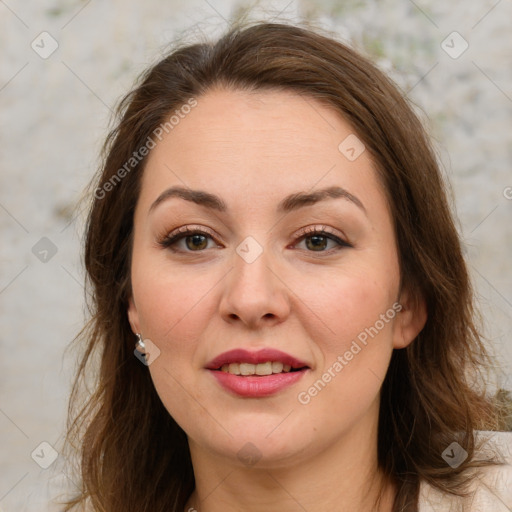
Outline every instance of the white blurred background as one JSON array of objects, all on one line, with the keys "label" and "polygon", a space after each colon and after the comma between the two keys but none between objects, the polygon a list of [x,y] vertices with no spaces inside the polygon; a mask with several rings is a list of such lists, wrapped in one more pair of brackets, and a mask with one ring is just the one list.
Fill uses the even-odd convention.
[{"label": "white blurred background", "polygon": [[492,347],[504,367],[499,385],[511,390],[512,346],[512,39],[510,29],[512,2],[497,0],[473,2],[434,0],[292,0],[258,1],[230,0],[112,1],[88,0],[0,0],[0,137],[2,148],[0,155],[0,346],[4,355],[0,360],[0,511],[37,512],[62,509],[48,502],[68,481],[62,472],[64,461],[60,451],[71,378],[74,366],[73,355],[65,356],[64,351],[84,322],[84,297],[80,250],[84,219],[73,210],[97,165],[100,146],[107,132],[111,109],[132,84],[135,77],[161,54],[174,38],[201,32],[213,36],[221,34],[230,19],[250,10],[252,18],[287,20],[307,18],[328,29],[374,59],[399,84],[416,106],[434,139],[441,163],[451,182],[467,256]]}]

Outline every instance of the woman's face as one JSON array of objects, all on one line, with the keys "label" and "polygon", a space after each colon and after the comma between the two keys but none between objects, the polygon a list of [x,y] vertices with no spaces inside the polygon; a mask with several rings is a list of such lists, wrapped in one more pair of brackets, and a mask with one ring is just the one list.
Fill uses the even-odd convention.
[{"label": "woman's face", "polygon": [[355,436],[365,440],[376,430],[380,389],[394,348],[403,348],[415,337],[425,319],[407,307],[407,297],[399,297],[399,265],[390,211],[369,154],[349,126],[337,113],[308,97],[282,91],[246,92],[217,89],[209,92],[150,150],[136,211],[131,275],[133,292],[128,314],[134,332],[139,332],[160,351],[148,367],[162,403],[189,437],[192,454],[201,451],[242,464],[261,458],[259,464],[278,465],[304,459]]}]

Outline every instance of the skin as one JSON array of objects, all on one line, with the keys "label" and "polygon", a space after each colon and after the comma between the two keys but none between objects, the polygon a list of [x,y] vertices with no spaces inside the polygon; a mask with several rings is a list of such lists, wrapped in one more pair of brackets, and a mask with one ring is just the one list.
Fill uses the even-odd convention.
[{"label": "skin", "polygon": [[[377,467],[377,428],[380,390],[393,350],[407,347],[426,323],[425,303],[411,300],[406,290],[399,290],[400,271],[390,210],[368,151],[350,162],[337,147],[354,130],[336,112],[313,99],[282,91],[246,92],[215,88],[198,99],[198,105],[150,152],[135,213],[132,270],[133,296],[127,313],[133,330],[156,345],[161,353],[148,367],[162,403],[188,435],[197,486],[185,510],[192,507],[201,512],[283,510],[370,510],[382,487],[381,511],[391,511],[394,483],[383,479]],[[204,366],[217,355],[234,348],[256,348],[274,347],[308,363],[310,370],[294,385],[268,398],[241,398],[224,391]],[[403,307],[306,406],[298,402],[297,393],[308,390],[366,328],[374,325],[398,300]],[[341,186],[359,199],[365,210],[345,198],[327,199],[284,214],[275,212],[277,204],[288,194],[317,190],[331,185]],[[203,190],[220,196],[229,208],[221,213],[179,198],[167,199],[150,211],[152,203],[171,185]],[[185,225],[211,230],[215,238],[200,239],[196,249],[190,237],[177,242],[175,252],[158,244],[167,234]],[[311,238],[299,240],[300,230],[306,227],[326,228],[352,246],[346,247],[322,238],[320,251],[312,249]],[[264,250],[254,262],[248,263],[235,250],[248,235],[254,238]],[[249,441],[260,459],[250,466],[236,455]]]}]

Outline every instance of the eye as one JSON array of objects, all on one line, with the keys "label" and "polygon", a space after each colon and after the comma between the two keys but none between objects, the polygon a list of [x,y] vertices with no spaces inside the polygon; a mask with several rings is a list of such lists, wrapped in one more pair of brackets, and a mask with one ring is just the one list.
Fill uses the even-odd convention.
[{"label": "eye", "polygon": [[[208,242],[211,241],[218,247],[218,245],[212,233],[203,228],[199,229],[192,226],[183,226],[163,238],[158,244],[165,248],[169,248],[175,252],[202,252],[207,249],[213,247],[208,247]],[[297,239],[296,245],[305,242],[307,252],[316,252],[329,253],[339,250],[344,247],[351,247],[353,246],[330,231],[328,227],[322,225],[322,228],[314,227],[306,228],[302,230]],[[329,243],[334,244],[334,247],[328,248]]]},{"label": "eye", "polygon": [[[298,239],[300,243],[304,242],[308,252],[325,252],[329,253],[340,249],[344,247],[352,247],[350,244],[334,234],[330,232],[326,226],[324,226],[320,229],[317,227],[306,228],[299,237]],[[329,242],[333,242],[334,247],[328,250],[327,250]]]},{"label": "eye", "polygon": [[[215,243],[215,241],[212,234],[204,229],[192,228],[189,226],[184,226],[164,237],[159,243],[162,247],[171,249],[176,252],[199,252],[212,247],[208,247],[208,238]],[[185,245],[185,249],[183,246],[182,241]]]}]

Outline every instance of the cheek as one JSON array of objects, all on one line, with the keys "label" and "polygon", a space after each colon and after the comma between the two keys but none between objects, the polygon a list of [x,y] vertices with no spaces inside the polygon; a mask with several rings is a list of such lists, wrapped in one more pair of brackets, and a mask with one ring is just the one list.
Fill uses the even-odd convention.
[{"label": "cheek", "polygon": [[[312,424],[332,432],[348,427],[365,415],[377,398],[388,367],[393,348],[393,325],[397,314],[393,306],[395,298],[389,287],[369,273],[365,274],[339,277],[320,294],[315,309],[321,312],[321,323],[328,325],[327,336],[324,328],[322,336],[312,337],[316,346],[322,354],[320,358],[321,364],[299,390],[298,402],[306,407],[311,418],[321,418],[322,426],[315,419]],[[313,324],[309,327],[313,333]],[[320,324],[317,318],[316,325]]]},{"label": "cheek", "polygon": [[[317,349],[322,355],[317,359],[322,362],[301,389],[302,394],[298,398],[299,403],[306,404],[313,416],[323,417],[326,407],[333,411],[332,428],[336,428],[336,418],[342,417],[355,419],[361,417],[376,399],[388,368],[393,348],[393,327],[397,313],[393,306],[397,297],[399,281],[398,265],[392,257],[384,259],[381,254],[380,263],[377,257],[363,262],[361,258],[345,272],[339,270],[331,275],[324,286],[315,292],[313,310],[318,313],[318,318],[312,319],[308,329]],[[323,333],[315,336],[315,325]]]},{"label": "cheek", "polygon": [[180,344],[193,337],[194,327],[200,328],[200,318],[206,316],[205,312],[208,307],[208,296],[218,280],[211,272],[195,269],[193,273],[170,268],[168,264],[148,260],[146,265],[143,259],[139,261],[134,260],[132,268],[132,285],[142,330],[145,336],[151,338],[157,343],[177,338],[181,339]]},{"label": "cheek", "polygon": [[203,272],[197,269],[193,272],[170,272],[169,265],[161,264],[153,260],[150,264],[134,259],[132,269],[133,293],[136,300],[141,329],[145,338],[149,338],[160,350],[159,355],[148,368],[157,392],[166,408],[177,423],[191,433],[195,432],[193,425],[198,423],[208,424],[208,413],[202,405],[204,401],[199,383],[200,373],[195,371],[199,366],[196,356],[200,339],[214,310],[212,291],[220,278],[210,272]]},{"label": "cheek", "polygon": [[[398,281],[389,272],[380,272],[375,269],[366,268],[349,273],[339,272],[327,280],[328,284],[316,289],[314,294],[304,295],[310,297],[309,304],[314,312],[318,312],[316,321],[319,325],[323,324],[322,332],[327,334],[321,343],[324,354],[332,358],[334,354],[339,355],[350,348],[351,342],[359,336],[364,340],[364,333],[376,326],[379,332],[379,338],[390,337],[392,324],[392,320],[395,315],[392,307],[395,301],[398,288]],[[380,316],[385,314],[389,312],[383,321]]]}]

